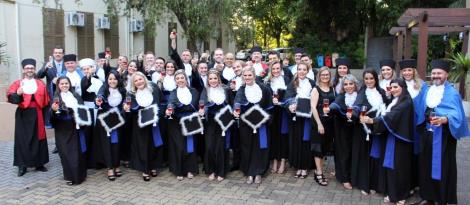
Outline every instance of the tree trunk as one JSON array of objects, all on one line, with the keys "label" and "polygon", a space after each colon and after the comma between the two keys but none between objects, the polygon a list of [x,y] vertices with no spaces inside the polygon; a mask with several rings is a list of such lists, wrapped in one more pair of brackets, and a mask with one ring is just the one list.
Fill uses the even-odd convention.
[{"label": "tree trunk", "polygon": [[466,91],[465,93],[465,88],[466,82],[467,72],[465,72],[464,75],[461,76],[459,80],[459,92],[461,96],[462,99],[465,99]]}]

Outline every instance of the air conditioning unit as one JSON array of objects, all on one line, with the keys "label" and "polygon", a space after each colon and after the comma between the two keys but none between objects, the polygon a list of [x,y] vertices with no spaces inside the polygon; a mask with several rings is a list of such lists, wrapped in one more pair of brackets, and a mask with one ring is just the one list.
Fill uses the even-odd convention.
[{"label": "air conditioning unit", "polygon": [[97,28],[100,29],[110,29],[110,19],[107,17],[102,17],[98,18],[97,24]]},{"label": "air conditioning unit", "polygon": [[68,14],[68,26],[81,26],[81,27],[85,26],[85,15],[84,13],[76,12],[71,12],[69,13]]},{"label": "air conditioning unit", "polygon": [[144,22],[141,20],[132,20],[130,23],[130,32],[142,32],[144,29]]}]

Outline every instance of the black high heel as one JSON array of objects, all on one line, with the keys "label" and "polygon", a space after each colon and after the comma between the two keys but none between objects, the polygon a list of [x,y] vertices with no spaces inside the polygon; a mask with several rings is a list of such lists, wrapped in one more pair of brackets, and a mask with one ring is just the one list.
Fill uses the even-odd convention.
[{"label": "black high heel", "polygon": [[[107,177],[109,181],[115,181],[116,177],[113,169],[108,169],[108,173]],[[109,172],[110,171],[114,172],[110,175]]]},{"label": "black high heel", "polygon": [[120,170],[114,169],[114,175],[117,177],[121,177],[122,175],[122,171]]},{"label": "black high heel", "polygon": [[314,178],[318,185],[319,184],[321,186],[327,186],[328,184],[328,183],[325,178],[323,174],[317,174],[315,170],[314,172]]},{"label": "black high heel", "polygon": [[148,181],[150,181],[150,175],[144,174],[142,174],[142,176],[143,180],[147,182]]},{"label": "black high heel", "polygon": [[151,170],[150,176],[151,175],[153,177],[157,177],[158,175],[158,174],[157,170]]}]

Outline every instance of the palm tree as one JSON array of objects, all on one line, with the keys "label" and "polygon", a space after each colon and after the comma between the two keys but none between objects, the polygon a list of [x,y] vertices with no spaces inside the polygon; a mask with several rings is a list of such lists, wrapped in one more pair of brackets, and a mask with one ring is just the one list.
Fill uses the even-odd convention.
[{"label": "palm tree", "polygon": [[449,60],[454,64],[451,71],[450,76],[450,81],[453,82],[459,82],[459,92],[462,98],[465,98],[465,91],[467,75],[469,74],[470,68],[470,58],[468,57],[464,54],[458,52],[458,53],[451,54]]}]

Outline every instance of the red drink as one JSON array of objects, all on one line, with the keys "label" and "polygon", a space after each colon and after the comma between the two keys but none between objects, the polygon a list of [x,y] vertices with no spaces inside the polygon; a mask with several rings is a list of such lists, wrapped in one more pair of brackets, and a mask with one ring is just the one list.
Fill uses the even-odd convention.
[{"label": "red drink", "polygon": [[97,103],[101,104],[99,105],[101,106],[102,101],[103,102],[102,98],[100,97],[97,98]]},{"label": "red drink", "polygon": [[58,98],[54,98],[53,103],[57,105],[59,105],[60,99]]},{"label": "red drink", "polygon": [[241,110],[241,108],[235,108],[235,112],[238,114],[240,114]]},{"label": "red drink", "polygon": [[256,61],[253,59],[251,60],[254,65]]},{"label": "red drink", "polygon": [[329,106],[329,104],[327,103],[323,103],[323,108],[328,108]]},{"label": "red drink", "polygon": [[347,113],[352,114],[352,110],[353,111],[352,107],[347,107]]},{"label": "red drink", "polygon": [[204,104],[199,104],[199,109],[204,109],[205,105],[204,107]]},{"label": "red drink", "polygon": [[161,76],[164,77],[165,77],[166,73],[167,72],[161,72]]},{"label": "red drink", "polygon": [[274,93],[273,96],[273,98],[279,99],[279,94],[278,93]]},{"label": "red drink", "polygon": [[392,88],[391,86],[387,86],[386,89],[389,93],[390,92]]}]

